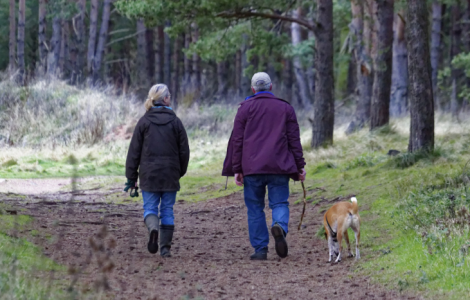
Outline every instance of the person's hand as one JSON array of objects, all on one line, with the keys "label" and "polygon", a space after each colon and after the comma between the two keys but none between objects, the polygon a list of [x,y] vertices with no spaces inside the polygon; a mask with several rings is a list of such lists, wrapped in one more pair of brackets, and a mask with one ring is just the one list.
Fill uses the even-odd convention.
[{"label": "person's hand", "polygon": [[234,178],[235,182],[236,185],[239,186],[243,186],[243,174],[239,173],[236,173]]},{"label": "person's hand", "polygon": [[306,178],[306,172],[304,168],[300,170],[299,176],[299,180],[302,182],[304,182]]},{"label": "person's hand", "polygon": [[136,181],[128,179],[126,183],[125,184],[124,192],[128,192],[130,188],[131,189],[132,189],[136,187],[137,186]]}]

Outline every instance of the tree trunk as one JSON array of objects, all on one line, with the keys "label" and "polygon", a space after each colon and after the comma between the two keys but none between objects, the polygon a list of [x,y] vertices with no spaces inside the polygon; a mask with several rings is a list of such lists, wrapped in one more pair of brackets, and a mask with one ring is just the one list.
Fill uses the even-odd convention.
[{"label": "tree trunk", "polygon": [[216,98],[219,102],[222,97],[226,96],[227,88],[227,73],[226,61],[222,61],[217,63],[217,87]]},{"label": "tree trunk", "polygon": [[172,104],[175,109],[178,107],[178,102],[177,102],[179,94],[180,86],[180,76],[179,69],[180,71],[179,65],[180,67],[181,53],[181,49],[183,41],[182,42],[183,37],[180,35],[175,38],[174,42],[173,57],[173,62],[172,83],[171,90],[172,100]]},{"label": "tree trunk", "polygon": [[146,59],[147,56],[146,53],[147,48],[146,43],[146,28],[143,19],[139,19],[136,24],[137,36],[137,72],[136,76],[137,80],[136,85],[140,95],[140,93],[144,94],[148,91],[149,85],[147,81],[148,77],[148,67]]},{"label": "tree trunk", "polygon": [[[195,54],[194,54],[192,60],[193,58],[193,66],[192,64],[193,75],[192,82],[193,88],[196,92],[196,98],[200,97],[199,96],[201,81],[200,63],[200,59],[199,55]],[[198,41],[199,37],[199,30],[196,24],[194,22],[191,27],[192,27],[192,42],[195,43]]]},{"label": "tree trunk", "polygon": [[289,59],[285,59],[284,62],[284,66],[282,75],[283,77],[283,92],[284,96],[287,101],[292,102],[293,95],[292,94],[293,79],[292,76],[292,61]]},{"label": "tree trunk", "polygon": [[408,6],[406,33],[408,53],[409,87],[410,113],[411,117],[410,128],[410,139],[408,148],[411,153],[419,150],[432,151],[434,147],[434,106],[432,89],[431,68],[428,33],[428,13],[426,1],[418,0],[407,0]]},{"label": "tree trunk", "polygon": [[357,78],[356,70],[357,70],[356,62],[356,58],[354,54],[351,54],[348,65],[348,69],[347,90],[347,95],[350,96],[354,96],[356,91],[357,82],[356,78]]},{"label": "tree trunk", "polygon": [[88,45],[87,62],[87,66],[88,76],[92,77],[93,71],[95,55],[96,44],[98,20],[99,3],[98,0],[91,0],[90,16],[89,35]]},{"label": "tree trunk", "polygon": [[153,29],[149,29],[147,28],[145,33],[146,45],[146,51],[145,56],[146,54],[147,72],[147,83],[151,85],[153,84],[153,82],[155,71],[154,66],[155,68],[155,54],[153,46],[154,44],[154,33]]},{"label": "tree trunk", "polygon": [[59,71],[63,79],[64,78],[65,78],[67,71],[68,49],[69,45],[68,44],[68,33],[69,35],[68,29],[69,31],[67,20],[66,22],[63,18],[61,21],[61,43],[59,59]]},{"label": "tree trunk", "polygon": [[9,66],[10,72],[13,72],[16,68],[16,48],[17,44],[16,35],[16,1],[14,0],[10,0],[9,3],[9,25],[10,23],[9,32]]},{"label": "tree trunk", "polygon": [[50,45],[52,51],[49,53],[47,61],[48,63],[47,71],[49,75],[58,76],[61,44],[61,18],[57,16],[53,18],[52,30],[52,36],[51,40]]},{"label": "tree trunk", "polygon": [[[191,85],[192,68],[191,63],[191,56],[188,54],[184,54],[184,77],[183,81],[184,85],[183,89],[185,94],[187,92]],[[191,28],[188,28],[187,32],[185,33],[184,42],[184,47],[185,49],[189,49],[191,42]]]},{"label": "tree trunk", "polygon": [[439,104],[437,92],[438,69],[439,65],[439,58],[441,43],[441,35],[442,13],[442,5],[439,1],[435,0],[432,5],[432,24],[431,47],[431,55],[432,77],[432,85],[436,109],[439,109]]},{"label": "tree trunk", "polygon": [[390,93],[391,91],[392,67],[393,28],[394,8],[394,0],[381,0],[376,2],[377,8],[377,26],[378,30],[377,35],[377,54],[374,60],[374,77],[371,112],[371,123],[370,130],[389,124]]},{"label": "tree trunk", "polygon": [[154,79],[156,83],[163,83],[163,66],[164,58],[163,54],[164,44],[164,28],[163,26],[159,26],[154,29],[154,42],[155,60],[155,64]]},{"label": "tree trunk", "polygon": [[405,23],[403,19],[404,15],[403,13],[395,15],[395,27],[393,47],[392,81],[392,89],[390,103],[390,114],[395,117],[402,116],[406,113],[407,109],[408,78],[407,52],[405,34]]},{"label": "tree trunk", "polygon": [[99,38],[95,56],[93,67],[93,84],[95,84],[100,77],[100,71],[106,43],[107,40],[109,21],[111,9],[111,0],[104,0],[103,6],[102,19]]},{"label": "tree trunk", "polygon": [[345,133],[349,134],[364,127],[364,126],[370,119],[370,112],[372,92],[373,77],[373,70],[371,57],[372,21],[372,16],[370,4],[370,0],[365,0],[361,1],[355,0],[351,0],[351,8],[353,18],[350,27],[354,37],[354,55],[356,59],[356,78],[357,82],[356,95],[356,112]]},{"label": "tree trunk", "polygon": [[78,7],[79,13],[77,16],[75,23],[75,47],[74,51],[77,51],[74,53],[75,57],[74,64],[72,74],[72,84],[79,83],[82,81],[83,77],[85,46],[84,42],[85,38],[85,27],[86,5],[86,0],[78,0]]},{"label": "tree trunk", "polygon": [[25,56],[24,52],[25,42],[25,0],[19,0],[18,21],[18,29],[17,50],[18,66],[19,72],[18,77],[18,81],[21,85],[25,85]]},{"label": "tree trunk", "polygon": [[242,68],[242,53],[240,49],[236,51],[235,60],[235,84],[234,82],[235,90],[235,96],[238,97],[240,96],[241,88]]},{"label": "tree trunk", "polygon": [[243,95],[247,94],[251,92],[250,89],[251,81],[249,77],[244,75],[244,71],[248,68],[249,64],[249,62],[247,58],[247,54],[248,47],[247,42],[248,44],[248,37],[245,33],[242,36],[243,41],[241,49],[241,57],[242,55],[241,62],[241,69],[242,67],[241,74],[241,85],[240,89],[241,91],[241,95]]},{"label": "tree trunk", "polygon": [[[163,80],[166,85],[170,88],[171,88],[171,41],[169,36],[165,31],[164,36],[164,65]],[[166,20],[165,24],[165,28],[170,26],[170,22]]]},{"label": "tree trunk", "polygon": [[47,58],[46,33],[47,24],[46,22],[47,10],[47,5],[46,0],[40,0],[39,3],[38,36],[39,63],[39,70],[38,74],[41,76],[45,75],[47,71]]},{"label": "tree trunk", "polygon": [[[452,6],[451,11],[452,26],[451,31],[451,60],[461,53],[461,43],[462,33],[461,20],[460,1],[456,1],[458,2]],[[453,67],[451,69],[452,90],[451,97],[451,112],[453,117],[458,117],[459,112],[460,108],[459,89],[459,80],[462,75],[461,70]]]},{"label": "tree trunk", "polygon": [[317,16],[316,21],[318,25],[317,30],[316,39],[315,64],[316,68],[315,81],[315,100],[313,108],[314,112],[314,117],[312,123],[312,148],[316,148],[333,143],[334,111],[334,74],[333,55],[334,51],[333,38],[333,0],[317,0]]},{"label": "tree trunk", "polygon": [[[298,89],[299,99],[297,99],[298,105],[303,108],[308,105],[311,101],[310,93],[309,92],[309,88],[307,84],[306,77],[302,64],[301,60],[299,56],[295,56],[292,60],[293,64],[293,68],[297,83]],[[301,29],[299,24],[292,22],[291,25],[291,36],[292,44],[295,48],[302,40],[301,33]],[[293,18],[301,18],[301,7],[293,11]]]}]

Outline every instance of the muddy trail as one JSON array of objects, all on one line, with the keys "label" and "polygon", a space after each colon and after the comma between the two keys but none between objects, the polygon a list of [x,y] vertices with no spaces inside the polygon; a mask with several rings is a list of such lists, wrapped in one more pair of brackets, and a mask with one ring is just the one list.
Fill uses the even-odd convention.
[{"label": "muddy trail", "polygon": [[[11,194],[0,194],[0,201],[9,205],[9,213],[32,215],[35,221],[27,228],[18,233],[43,249],[45,255],[68,267],[67,275],[61,275],[63,284],[83,292],[103,289],[107,299],[419,299],[369,283],[371,279],[357,276],[352,270],[357,262],[352,258],[345,257],[340,264],[327,263],[328,251],[326,241],[314,236],[321,225],[320,205],[308,205],[303,229],[296,231],[303,205],[293,205],[291,196],[291,222],[288,236],[289,256],[282,260],[276,255],[271,238],[267,261],[255,262],[248,260],[252,250],[248,238],[246,211],[241,193],[237,193],[226,197],[194,203],[179,200],[175,206],[175,232],[172,250],[173,257],[164,259],[146,251],[147,231],[143,223],[141,203],[113,204],[99,201],[106,192],[94,191],[76,193],[73,201],[68,201],[70,193],[59,193],[22,197]],[[271,223],[270,210],[266,207],[267,223]]]}]

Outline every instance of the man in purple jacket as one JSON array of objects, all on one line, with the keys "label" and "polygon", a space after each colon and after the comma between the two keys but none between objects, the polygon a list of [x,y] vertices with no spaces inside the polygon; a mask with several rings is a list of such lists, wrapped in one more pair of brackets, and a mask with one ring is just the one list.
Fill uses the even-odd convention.
[{"label": "man in purple jacket", "polygon": [[272,225],[271,232],[275,240],[275,250],[282,259],[288,255],[288,246],[285,238],[288,231],[289,215],[289,179],[305,181],[305,163],[300,138],[299,127],[294,109],[287,101],[277,98],[271,93],[272,85],[269,75],[263,72],[255,74],[252,79],[252,90],[254,94],[241,103],[235,118],[234,127],[228,146],[222,174],[224,176],[235,176],[235,183],[240,186],[244,185],[244,196],[247,209],[250,242],[256,252],[249,259],[256,260],[267,260],[269,237],[264,209],[265,201],[266,185],[268,190],[269,206],[272,210]]}]

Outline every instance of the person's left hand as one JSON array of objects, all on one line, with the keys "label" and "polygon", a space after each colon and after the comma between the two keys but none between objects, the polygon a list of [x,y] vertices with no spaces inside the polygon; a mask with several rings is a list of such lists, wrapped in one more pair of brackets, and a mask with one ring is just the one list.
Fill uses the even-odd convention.
[{"label": "person's left hand", "polygon": [[239,173],[236,173],[234,178],[235,182],[236,185],[239,186],[243,186],[243,174]]}]

